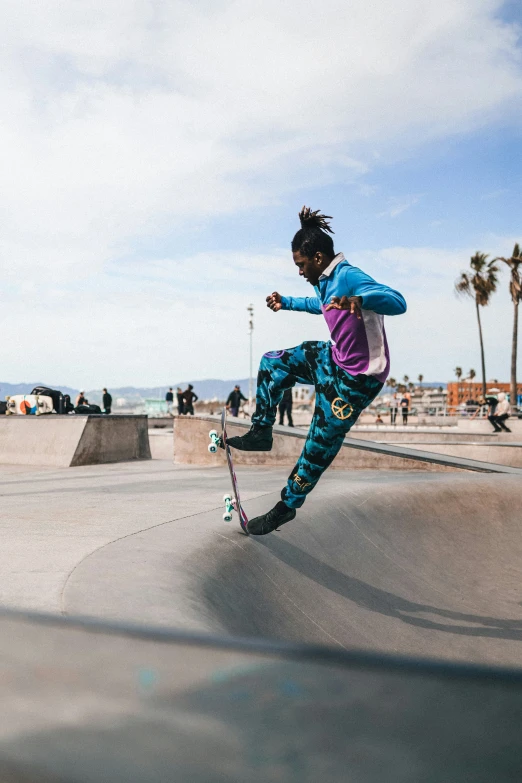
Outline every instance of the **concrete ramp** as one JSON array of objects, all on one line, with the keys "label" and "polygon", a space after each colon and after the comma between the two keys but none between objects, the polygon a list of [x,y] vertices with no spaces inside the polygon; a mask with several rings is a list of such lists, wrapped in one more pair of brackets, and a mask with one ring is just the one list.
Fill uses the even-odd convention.
[{"label": "concrete ramp", "polygon": [[345,780],[360,783],[453,783],[457,781],[508,783],[521,780],[520,725],[522,718],[522,672],[489,668],[449,665],[290,646],[196,637],[142,627],[112,626],[97,622],[61,621],[57,618],[8,615],[0,618],[0,645],[2,718],[0,725],[0,779],[5,783],[182,783],[338,783]]},{"label": "concrete ramp", "polygon": [[[127,621],[147,620],[164,626],[236,636],[325,644],[339,647],[470,661],[520,665],[522,658],[522,484],[516,476],[468,474],[326,473],[295,520],[267,537],[244,537],[237,524],[225,525],[218,497],[215,511],[185,517],[122,539],[92,553],[71,575],[63,593],[65,611]],[[277,491],[244,504],[250,517],[267,510],[279,499]]]},{"label": "concrete ramp", "polygon": [[68,415],[64,416],[51,414],[46,416],[0,416],[0,464],[66,467],[146,459],[151,458],[148,436],[147,416]]},{"label": "concrete ramp", "polygon": [[[45,559],[31,561],[34,570],[57,569],[64,617],[0,613],[0,692],[3,719],[0,723],[0,780],[15,783],[163,783],[170,780],[200,783],[329,783],[508,782],[521,780],[522,658],[522,484],[518,476],[496,474],[345,471],[328,472],[293,522],[266,538],[244,537],[236,524],[223,524],[221,496],[229,481],[226,469],[173,468],[159,476],[152,464],[90,470],[44,472],[39,492],[4,481],[4,559],[14,560],[12,578],[23,562],[9,546],[12,533],[44,505],[49,514],[48,538],[37,529],[34,546],[44,550]],[[248,514],[258,514],[275,504],[283,472],[255,467],[238,470]],[[64,498],[80,498],[94,521],[56,514]],[[56,557],[61,535],[78,544],[73,564]],[[88,489],[87,475],[102,497],[103,511]],[[8,505],[8,493],[21,494],[26,506]],[[69,487],[52,483],[65,476]]]}]

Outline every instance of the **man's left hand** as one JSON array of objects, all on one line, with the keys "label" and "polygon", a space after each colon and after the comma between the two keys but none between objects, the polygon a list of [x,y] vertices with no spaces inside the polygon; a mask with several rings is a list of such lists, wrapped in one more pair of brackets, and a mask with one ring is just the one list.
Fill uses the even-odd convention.
[{"label": "man's left hand", "polygon": [[362,318],[361,308],[362,310],[362,297],[356,296],[346,297],[348,296],[342,296],[341,298],[337,297],[332,297],[331,302],[325,308],[326,312],[333,309],[342,310],[348,310],[351,314],[355,314],[358,319]]}]

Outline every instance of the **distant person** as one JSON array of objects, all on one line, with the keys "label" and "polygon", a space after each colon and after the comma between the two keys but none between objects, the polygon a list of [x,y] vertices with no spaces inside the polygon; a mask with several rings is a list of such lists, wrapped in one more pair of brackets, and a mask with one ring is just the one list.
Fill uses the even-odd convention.
[{"label": "distant person", "polygon": [[384,424],[384,422],[380,414],[378,414],[375,421],[375,424],[380,425],[380,424]]},{"label": "distant person", "polygon": [[238,417],[241,401],[246,401],[246,397],[242,393],[239,385],[236,385],[229,395],[226,402],[226,407],[230,412],[233,417]]},{"label": "distant person", "polygon": [[486,414],[489,421],[492,423],[492,417],[494,417],[496,413],[496,409],[498,405],[498,401],[497,397],[493,395],[489,390],[483,400],[484,406],[487,406]]},{"label": "distant person", "polygon": [[506,426],[505,422],[509,417],[511,413],[511,406],[504,392],[500,392],[498,395],[498,402],[492,414],[488,416],[488,419],[493,426],[495,434],[502,431],[508,432],[512,431]]},{"label": "distant person", "polygon": [[104,414],[109,415],[111,414],[112,402],[112,397],[110,393],[108,393],[107,388],[103,388],[102,405]]},{"label": "distant person", "polygon": [[292,387],[284,390],[282,399],[278,409],[279,411],[279,424],[284,426],[284,414],[286,413],[288,421],[288,426],[293,427],[292,410],[293,400],[292,391]]},{"label": "distant person", "polygon": [[184,415],[194,415],[193,403],[199,399],[195,392],[193,392],[193,385],[189,384],[187,389],[183,393],[183,397],[184,409],[183,411]]},{"label": "distant person", "polygon": [[403,425],[407,425],[408,421],[408,417],[410,404],[410,398],[407,392],[402,395],[400,402],[400,408],[402,413],[402,417]]},{"label": "distant person", "polygon": [[401,397],[400,393],[397,392],[392,395],[390,402],[390,416],[391,424],[395,426],[398,411],[400,404]]},{"label": "distant person", "polygon": [[86,404],[85,391],[81,390],[83,391],[80,391],[76,398],[75,403],[75,407]]},{"label": "distant person", "polygon": [[178,415],[183,415],[184,411],[184,402],[182,389],[179,387],[177,387],[176,398],[177,396],[177,405]]},{"label": "distant person", "polygon": [[174,388],[170,387],[165,396],[165,398],[167,405],[167,411],[170,415],[172,413],[174,398],[173,389]]}]

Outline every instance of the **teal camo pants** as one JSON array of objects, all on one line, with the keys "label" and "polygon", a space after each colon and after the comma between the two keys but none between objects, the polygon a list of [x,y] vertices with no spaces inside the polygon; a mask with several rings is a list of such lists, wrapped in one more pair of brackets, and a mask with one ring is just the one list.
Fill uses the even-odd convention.
[{"label": "teal camo pants", "polygon": [[252,422],[262,426],[272,426],[276,420],[277,407],[281,400],[285,389],[292,387],[297,383],[314,384],[316,393],[314,413],[304,448],[281,494],[282,500],[291,508],[300,508],[305,501],[306,496],[316,485],[322,474],[331,463],[341,448],[344,438],[359,416],[381,390],[383,384],[372,376],[352,376],[337,366],[332,360],[330,343],[321,341],[307,341],[296,347],[285,350],[268,352],[262,357],[258,375],[255,412],[252,417]]}]

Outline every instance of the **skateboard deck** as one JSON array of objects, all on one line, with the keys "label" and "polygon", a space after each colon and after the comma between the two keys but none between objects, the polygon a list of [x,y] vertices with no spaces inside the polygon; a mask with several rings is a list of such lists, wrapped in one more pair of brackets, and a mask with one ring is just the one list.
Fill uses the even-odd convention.
[{"label": "skateboard deck", "polygon": [[6,415],[16,414],[19,415],[34,415],[49,414],[54,412],[53,401],[51,397],[44,395],[31,395],[15,395],[6,397]]},{"label": "skateboard deck", "polygon": [[216,453],[221,441],[225,452],[231,480],[233,496],[227,493],[223,497],[226,509],[223,518],[226,523],[232,521],[232,511],[236,511],[238,515],[241,528],[246,535],[249,535],[246,527],[248,519],[242,507],[240,497],[237,479],[235,472],[230,448],[227,443],[226,423],[227,413],[226,408],[223,408],[221,419],[221,425],[222,433],[220,437],[213,429],[209,434],[211,441],[209,448],[210,453]]}]

